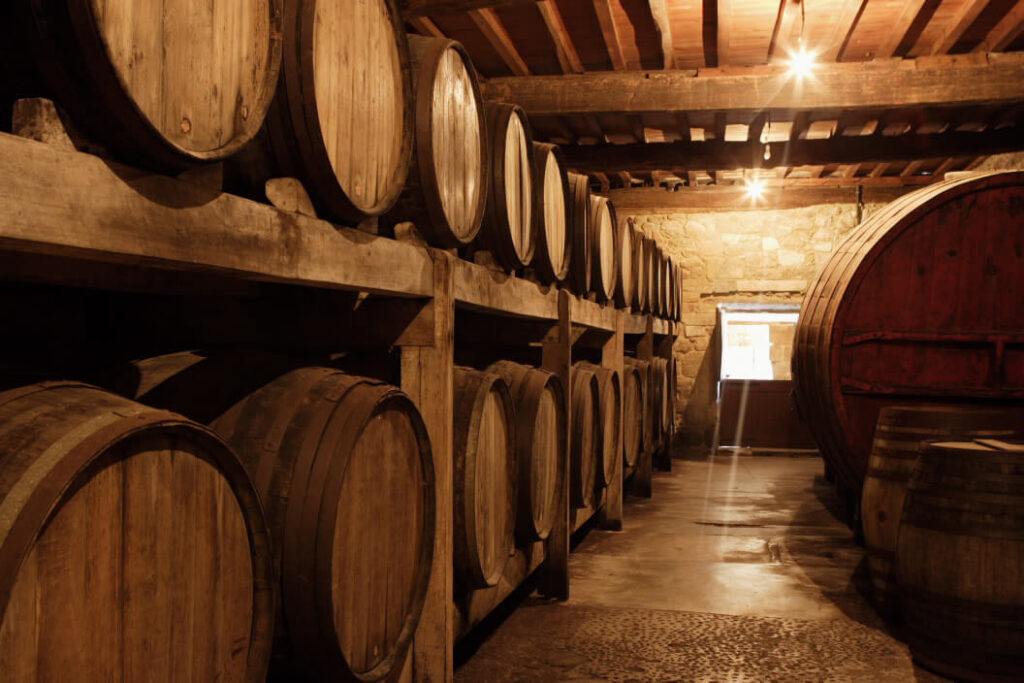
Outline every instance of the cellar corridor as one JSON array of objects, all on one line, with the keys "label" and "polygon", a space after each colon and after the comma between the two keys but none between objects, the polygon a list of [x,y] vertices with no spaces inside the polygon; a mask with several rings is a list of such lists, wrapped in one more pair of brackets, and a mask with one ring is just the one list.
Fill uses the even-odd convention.
[{"label": "cellar corridor", "polygon": [[531,597],[502,622],[455,673],[457,682],[500,681],[793,681],[800,680],[945,681],[913,665],[905,644],[893,636],[866,601],[867,581],[862,552],[835,514],[838,504],[818,457],[756,456],[720,456],[709,462],[674,461],[672,472],[655,474],[653,499],[627,499],[623,532],[591,531],[571,556],[571,598],[562,604]]}]

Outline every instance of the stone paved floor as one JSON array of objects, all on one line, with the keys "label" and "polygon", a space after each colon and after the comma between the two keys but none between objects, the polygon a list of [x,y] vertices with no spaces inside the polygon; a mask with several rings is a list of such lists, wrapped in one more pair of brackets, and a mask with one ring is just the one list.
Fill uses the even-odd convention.
[{"label": "stone paved floor", "polygon": [[615,681],[639,683],[661,681],[943,681],[912,664],[905,644],[893,636],[865,600],[864,554],[832,512],[836,504],[818,458],[777,456],[721,456],[710,462],[675,461],[673,472],[656,474],[653,499],[627,501],[623,532],[590,531],[571,559],[571,600],[559,603],[528,597],[455,673],[459,683],[522,681]]}]

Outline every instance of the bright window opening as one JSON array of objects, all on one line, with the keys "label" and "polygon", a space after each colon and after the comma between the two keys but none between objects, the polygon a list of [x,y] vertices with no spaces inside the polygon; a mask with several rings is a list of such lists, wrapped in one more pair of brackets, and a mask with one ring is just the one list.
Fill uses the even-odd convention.
[{"label": "bright window opening", "polygon": [[720,314],[722,347],[720,375],[721,379],[737,379],[766,380],[790,378],[789,361],[800,306],[788,304],[720,304],[719,308]]}]

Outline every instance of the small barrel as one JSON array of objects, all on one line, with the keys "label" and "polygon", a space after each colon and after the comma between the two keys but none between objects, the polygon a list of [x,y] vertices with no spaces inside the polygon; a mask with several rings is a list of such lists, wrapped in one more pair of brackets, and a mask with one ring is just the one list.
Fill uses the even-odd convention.
[{"label": "small barrel", "polygon": [[422,610],[433,555],[435,506],[433,462],[428,436],[420,414],[409,397],[393,386],[326,367],[296,367],[286,358],[237,352],[209,357],[196,353],[171,354],[134,363],[136,394],[147,403],[172,407],[207,422],[234,447],[254,482],[264,504],[274,543],[282,596],[272,670],[277,679],[326,678],[341,672],[347,677],[366,681],[386,679],[402,666]]},{"label": "small barrel", "polygon": [[654,435],[654,446],[658,447],[663,445],[671,424],[671,416],[668,362],[663,358],[652,358],[651,365],[652,399],[652,411]]},{"label": "small barrel", "polygon": [[270,539],[257,494],[236,455],[211,431],[174,413],[150,408],[91,386],[69,382],[45,382],[0,392],[0,510],[0,654],[4,680],[150,680],[156,671],[169,680],[264,681],[269,663],[274,621],[274,580]]},{"label": "small barrel", "polygon": [[622,400],[623,464],[623,469],[630,473],[635,467],[638,459],[643,450],[645,389],[641,367],[630,359],[625,359],[624,370]]},{"label": "small barrel", "polygon": [[515,549],[514,538],[516,520],[518,471],[515,442],[514,408],[507,384],[499,375],[457,366],[454,371],[455,407],[454,434],[454,564],[460,584],[466,588],[485,588],[497,585],[503,574],[506,562]]},{"label": "small barrel", "polygon": [[584,508],[592,506],[596,492],[598,472],[602,455],[603,437],[600,416],[601,394],[597,375],[591,370],[574,365],[572,370],[571,407],[570,501],[573,508]]},{"label": "small barrel", "polygon": [[592,272],[591,277],[591,287],[599,302],[613,301],[618,277],[618,265],[617,260],[619,249],[616,239],[616,227],[610,202],[606,197],[592,195],[589,199],[589,215],[588,224],[591,235],[592,256],[591,261]]},{"label": "small barrel", "polygon": [[597,483],[599,488],[607,486],[611,483],[617,466],[617,455],[621,447],[622,416],[622,391],[620,375],[616,370],[583,361],[574,364],[574,369],[592,371],[598,379],[600,401],[598,414],[600,435],[602,440],[597,471]]},{"label": "small barrel", "polygon": [[395,205],[405,185],[412,162],[414,115],[409,49],[401,17],[394,0],[296,0],[287,4],[284,28],[284,55],[277,92],[262,134],[234,160],[229,171],[229,188],[260,197],[266,179],[282,176],[301,179],[320,216],[333,220],[353,223],[384,214]]},{"label": "small barrel", "polygon": [[546,371],[507,361],[500,361],[488,367],[488,372],[500,375],[509,386],[515,411],[516,457],[519,466],[517,522],[517,537],[525,543],[548,538],[556,516],[564,484],[564,476],[568,445],[565,396],[558,376]]},{"label": "small barrel", "polygon": [[534,256],[536,228],[532,213],[533,207],[532,135],[530,125],[524,111],[518,105],[490,102],[486,105],[489,145],[489,188],[481,243],[507,271],[513,271],[528,265]]},{"label": "small barrel", "polygon": [[229,157],[258,133],[273,96],[281,62],[282,0],[252,0],[214,5],[204,0],[183,0],[173,3],[145,3],[114,7],[98,0],[79,2],[55,0],[42,2],[12,2],[0,10],[0,23],[8,40],[0,79],[11,78],[16,96],[48,96],[69,112],[75,126],[128,161],[171,172]]},{"label": "small barrel", "polygon": [[1024,446],[991,440],[980,442],[934,442],[923,449],[909,484],[896,549],[896,561],[910,650],[916,659],[931,669],[956,680],[1001,681],[1024,680],[1024,581]]},{"label": "small barrel", "polygon": [[641,231],[634,228],[632,251],[632,259],[635,284],[631,303],[633,311],[639,313],[646,309],[648,293],[648,274],[649,264],[646,255],[645,237]]},{"label": "small barrel", "polygon": [[431,246],[453,248],[470,243],[480,230],[484,215],[488,190],[487,135],[483,102],[479,87],[477,74],[467,53],[460,43],[445,39],[408,35],[415,94],[415,143],[414,162],[405,188],[397,204],[387,217],[389,222],[412,221]]},{"label": "small barrel", "polygon": [[629,308],[633,300],[636,283],[636,269],[633,262],[635,238],[635,232],[631,218],[616,215],[615,228],[615,245],[617,253],[618,267],[618,277],[616,281],[614,300],[617,307],[624,308]]},{"label": "small barrel", "polygon": [[533,142],[534,205],[533,216],[537,225],[535,230],[536,244],[532,266],[542,280],[549,284],[562,282],[568,275],[572,247],[569,228],[569,181],[560,147],[552,144]]},{"label": "small barrel", "polygon": [[861,497],[861,512],[865,545],[867,549],[869,571],[877,604],[885,610],[892,611],[897,603],[897,589],[892,564],[907,487],[921,448],[928,440],[949,440],[1013,436],[1019,428],[1019,416],[1013,412],[953,405],[917,405],[913,406],[889,406],[881,408]]},{"label": "small barrel", "polygon": [[642,436],[641,441],[642,451],[651,451],[654,447],[654,430],[652,372],[650,361],[636,359],[626,357],[624,361],[627,368],[633,367],[637,372],[640,382],[642,400],[640,406],[641,415],[640,419]]},{"label": "small barrel", "polygon": [[591,285],[592,237],[588,226],[590,214],[590,195],[587,176],[569,171],[568,177],[569,183],[568,203],[569,207],[569,227],[571,239],[571,255],[568,282],[573,292],[579,295],[586,295],[590,290]]}]

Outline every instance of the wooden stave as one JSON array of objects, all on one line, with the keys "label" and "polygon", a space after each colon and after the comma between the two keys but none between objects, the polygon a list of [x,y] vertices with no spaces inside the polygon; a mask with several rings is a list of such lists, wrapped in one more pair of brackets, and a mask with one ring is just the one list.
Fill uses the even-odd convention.
[{"label": "wooden stave", "polygon": [[598,415],[602,430],[602,445],[598,462],[596,482],[598,490],[609,486],[615,475],[616,465],[616,455],[622,446],[622,384],[618,371],[585,361],[577,361],[574,365],[574,371],[590,371],[597,377],[600,397]]},{"label": "wooden stave", "polygon": [[[132,362],[129,376],[117,388],[148,403],[168,407],[207,423],[236,449],[263,502],[274,544],[273,551],[282,591],[271,668],[272,677],[301,678],[313,675],[352,681],[382,680],[399,671],[411,644],[425,600],[433,553],[435,502],[432,451],[424,423],[412,401],[397,389],[372,379],[350,375],[334,368],[305,365],[301,359],[249,351],[208,356],[190,351]],[[364,427],[391,404],[406,409],[420,445],[424,480],[423,541],[416,564],[420,568],[403,626],[388,654],[370,670],[355,671],[342,649],[329,611],[333,604],[330,576],[333,532],[338,519],[330,511],[338,508],[345,469],[333,464],[348,459]]]},{"label": "wooden stave", "polygon": [[507,205],[502,201],[505,196],[505,138],[510,119],[514,116],[520,120],[525,137],[527,154],[532,157],[532,130],[525,112],[517,104],[494,102],[487,102],[485,115],[488,129],[488,155],[490,166],[487,176],[489,186],[484,221],[479,240],[494,256],[497,261],[510,273],[528,265],[533,258],[537,241],[537,226],[533,218],[532,208],[535,182],[533,175],[532,163],[527,164],[524,171],[529,178],[530,186],[525,193],[531,198],[526,204],[530,211],[529,235],[526,241],[525,252],[518,252],[511,235]]},{"label": "wooden stave", "polygon": [[627,362],[631,359],[625,359],[624,367],[623,400],[623,469],[629,473],[634,470],[644,448],[644,435],[645,387],[643,382],[642,371],[638,364]]},{"label": "wooden stave", "polygon": [[[601,398],[598,380],[596,374],[584,368],[578,369],[574,366],[571,376],[572,387],[570,393],[571,402],[570,471],[570,502],[572,507],[578,509],[593,506],[596,496],[598,463],[602,441],[599,431]],[[592,424],[593,430],[590,436],[591,447],[587,450],[586,437],[581,426],[585,423],[584,416],[588,410],[592,412]]]},{"label": "wooden stave", "polygon": [[[599,302],[613,301],[619,277],[619,250],[616,245],[618,236],[615,220],[610,201],[605,197],[593,194],[589,197],[588,224],[591,236],[592,259],[591,289]],[[610,254],[604,253],[602,244],[603,238],[600,232],[605,227],[610,228]]]},{"label": "wooden stave", "polygon": [[636,369],[640,379],[642,391],[641,416],[642,431],[641,448],[642,452],[648,452],[654,449],[653,397],[652,367],[649,361],[626,357],[624,361],[627,368],[631,367]]},{"label": "wooden stave", "polygon": [[[490,186],[488,179],[489,157],[488,131],[483,97],[479,85],[479,76],[465,47],[459,41],[408,34],[408,40],[413,81],[415,116],[415,141],[411,171],[406,181],[404,189],[397,202],[387,215],[387,221],[392,224],[411,220],[429,244],[440,248],[456,248],[472,243],[482,228]],[[439,62],[447,50],[453,50],[461,57],[469,74],[478,114],[481,157],[479,185],[480,194],[472,226],[466,235],[456,233],[443,207],[436,170],[433,140],[433,89],[437,80]]]},{"label": "wooden stave", "polygon": [[511,556],[515,550],[516,509],[518,502],[518,465],[516,457],[514,405],[506,382],[498,375],[456,365],[454,372],[455,401],[454,442],[454,531],[455,537],[453,555],[458,584],[465,588],[488,588],[497,585],[503,573],[504,563],[488,572],[476,552],[474,503],[475,490],[467,480],[472,476],[466,465],[475,452],[475,442],[478,436],[479,424],[478,414],[489,393],[494,390],[501,400],[509,429],[507,442],[508,448],[508,464],[507,475],[510,486],[507,492],[506,521],[501,540],[505,556]]},{"label": "wooden stave", "polygon": [[669,429],[669,376],[668,362],[664,358],[656,357],[651,360],[651,394],[652,400],[651,404],[653,437],[653,445],[656,449],[666,444],[666,439]]},{"label": "wooden stave", "polygon": [[[518,471],[518,503],[516,517],[516,532],[518,540],[524,543],[546,540],[553,526],[564,485],[568,447],[568,432],[565,428],[565,396],[560,379],[553,373],[508,361],[499,361],[488,367],[487,371],[502,376],[508,384],[515,409]],[[532,448],[541,393],[550,389],[555,395],[561,425],[559,443],[560,454],[554,466],[555,476],[553,497],[546,503],[534,501],[532,486],[533,465]],[[538,514],[538,506],[548,508]]]},{"label": "wooden stave", "polygon": [[[533,146],[534,201],[533,218],[537,222],[536,233],[536,247],[531,265],[545,284],[557,284],[562,282],[568,277],[572,255],[572,246],[569,215],[569,185],[568,174],[561,148],[556,145],[534,141]],[[544,180],[549,156],[553,156],[559,166],[565,206],[564,255],[561,264],[552,263],[546,237],[547,229],[544,211],[537,208],[544,206]]]},{"label": "wooden stave", "polygon": [[643,311],[647,313],[656,314],[657,310],[657,275],[655,259],[655,250],[656,246],[654,240],[644,235],[643,239],[647,277],[645,289],[646,295]]},{"label": "wooden stave", "polygon": [[11,28],[4,36],[11,42],[0,48],[0,56],[9,63],[0,68],[0,81],[8,81],[0,91],[6,97],[49,97],[68,113],[73,129],[82,131],[125,161],[161,172],[175,173],[222,160],[234,154],[258,133],[273,96],[282,54],[280,35],[283,0],[267,0],[268,42],[261,96],[246,105],[244,124],[235,116],[236,134],[227,142],[209,150],[189,150],[170,139],[150,121],[111,60],[105,35],[97,23],[94,11],[86,2],[61,3],[33,0],[0,7],[0,23]]},{"label": "wooden stave", "polygon": [[588,176],[570,171],[568,177],[570,191],[567,203],[569,207],[569,230],[572,243],[572,253],[567,281],[572,291],[578,295],[584,296],[590,292],[591,284],[591,236],[589,226],[589,195]]},{"label": "wooden stave", "polygon": [[614,301],[617,307],[628,309],[633,301],[636,284],[636,272],[633,260],[635,233],[631,218],[617,216],[612,205],[616,235],[615,241],[617,248],[619,263],[618,270],[619,276],[616,280],[616,285],[614,295]]},{"label": "wooden stave", "polygon": [[[202,446],[203,459],[210,458],[229,485],[247,528],[253,582],[252,621],[244,680],[256,682],[265,679],[271,654],[276,600],[271,540],[259,497],[238,458],[223,440],[212,431],[173,412],[148,407],[88,384],[70,381],[46,381],[0,391],[0,406],[10,409],[20,401],[48,398],[77,404],[75,413],[49,425],[42,424],[36,439],[52,431],[58,438],[39,456],[62,453],[62,458],[35,480],[11,478],[22,465],[17,455],[25,456],[24,450],[7,451],[10,455],[0,461],[0,478],[15,485],[35,483],[35,490],[23,499],[21,510],[14,510],[8,532],[0,541],[0,625],[7,609],[18,570],[50,518],[74,490],[75,479],[86,474],[120,445],[153,434],[188,441]],[[14,420],[0,423],[13,427]],[[38,411],[27,420],[41,415]]]},{"label": "wooden stave", "polygon": [[633,247],[634,285],[631,303],[633,312],[639,313],[645,310],[647,306],[647,279],[648,263],[646,257],[646,250],[643,233],[634,226]]},{"label": "wooden stave", "polygon": [[[958,680],[1000,681],[1019,680],[1024,674],[1024,634],[1024,590],[1018,578],[1024,548],[1024,475],[1024,454],[1020,445],[988,440],[980,442],[932,442],[922,450],[909,483],[896,550],[896,561],[908,642],[914,658],[939,673]],[[951,562],[955,562],[955,571],[942,573]]]},{"label": "wooden stave", "polygon": [[932,404],[934,405],[888,406],[881,408],[868,469],[862,490],[861,507],[864,539],[870,576],[876,604],[885,611],[896,611],[898,603],[898,588],[892,562],[896,548],[896,541],[908,485],[921,448],[930,440],[950,440],[1011,437],[1019,433],[1019,415],[1013,412],[959,405]]}]

